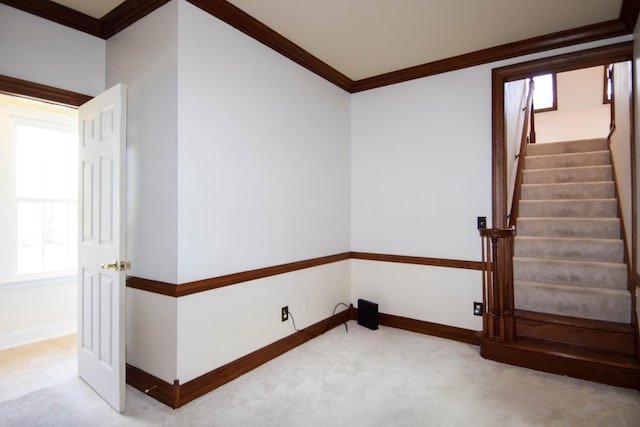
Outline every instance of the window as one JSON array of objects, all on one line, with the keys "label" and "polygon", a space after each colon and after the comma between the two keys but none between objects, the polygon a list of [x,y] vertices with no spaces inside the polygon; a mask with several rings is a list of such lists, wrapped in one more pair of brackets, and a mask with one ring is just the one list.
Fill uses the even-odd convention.
[{"label": "window", "polygon": [[603,104],[610,104],[612,101],[613,91],[612,82],[613,64],[604,66],[603,95]]},{"label": "window", "polygon": [[73,109],[4,95],[0,95],[0,201],[9,209],[2,209],[0,231],[4,237],[0,240],[0,283],[74,274],[77,264],[77,182],[78,156],[77,111]]},{"label": "window", "polygon": [[546,75],[533,76],[534,84],[534,106],[535,112],[541,112],[557,110],[556,75],[555,73],[544,74]]}]

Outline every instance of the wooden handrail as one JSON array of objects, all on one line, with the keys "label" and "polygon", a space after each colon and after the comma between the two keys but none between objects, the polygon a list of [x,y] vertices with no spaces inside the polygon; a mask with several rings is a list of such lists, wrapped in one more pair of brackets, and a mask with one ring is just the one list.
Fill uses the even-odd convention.
[{"label": "wooden handrail", "polygon": [[525,112],[525,116],[522,133],[520,147],[517,156],[518,160],[514,190],[509,218],[509,226],[515,226],[517,222],[517,218],[519,213],[519,204],[521,193],[521,187],[523,179],[523,173],[525,160],[526,148],[528,142],[535,143],[534,118],[533,96],[534,86],[534,82],[532,77],[529,82],[529,90]]},{"label": "wooden handrail", "polygon": [[515,337],[514,297],[513,282],[513,262],[515,227],[507,229],[480,229],[482,239],[483,291],[483,334],[485,338],[507,342],[512,341]]}]

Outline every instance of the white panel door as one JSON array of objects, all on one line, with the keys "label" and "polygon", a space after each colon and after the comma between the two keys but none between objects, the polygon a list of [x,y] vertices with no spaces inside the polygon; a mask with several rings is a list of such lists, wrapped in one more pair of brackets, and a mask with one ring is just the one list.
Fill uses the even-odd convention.
[{"label": "white panel door", "polygon": [[80,107],[79,112],[80,147],[79,152],[79,210],[78,214],[79,232],[79,272],[78,371],[81,378],[120,413],[125,410],[125,278],[126,262],[125,207],[126,85],[118,84]]}]

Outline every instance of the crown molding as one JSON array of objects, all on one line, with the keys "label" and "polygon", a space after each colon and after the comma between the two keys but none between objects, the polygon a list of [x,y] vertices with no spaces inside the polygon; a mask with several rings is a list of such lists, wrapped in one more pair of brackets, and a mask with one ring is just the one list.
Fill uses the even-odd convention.
[{"label": "crown molding", "polygon": [[117,7],[100,19],[101,31],[100,37],[106,40],[134,23],[145,16],[149,14],[170,1],[171,0],[126,0]]},{"label": "crown molding", "polygon": [[1,3],[40,17],[77,30],[97,37],[102,37],[101,23],[100,20],[84,14],[62,5],[49,0],[0,0]]},{"label": "crown molding", "polygon": [[349,78],[305,50],[227,1],[223,0],[187,0],[188,2],[219,19],[279,53],[346,91],[350,92],[353,81]]},{"label": "crown molding", "polygon": [[356,81],[351,89],[352,93],[363,91],[416,79],[453,71],[520,56],[583,43],[629,34],[628,30],[618,19],[600,23],[506,44],[420,65]]},{"label": "crown molding", "polygon": [[[456,70],[552,49],[625,35],[632,33],[640,12],[640,0],[623,0],[619,19],[608,21],[502,45],[354,81],[267,26],[225,0],[186,0],[191,4],[214,16],[337,86],[350,93],[354,93]],[[99,20],[48,0],[0,0],[0,2],[58,23],[104,39],[111,37],[171,0],[127,0]]]}]

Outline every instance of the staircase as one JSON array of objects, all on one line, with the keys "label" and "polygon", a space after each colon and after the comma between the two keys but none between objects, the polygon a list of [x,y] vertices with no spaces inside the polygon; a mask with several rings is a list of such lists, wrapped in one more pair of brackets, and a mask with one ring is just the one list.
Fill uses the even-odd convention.
[{"label": "staircase", "polygon": [[631,320],[631,297],[628,287],[627,266],[624,261],[624,245],[621,239],[620,224],[609,153],[606,139],[528,145],[526,154],[515,248],[514,268],[515,306],[523,310],[628,324]]},{"label": "staircase", "polygon": [[481,348],[483,356],[494,360],[618,386],[640,389],[640,366],[636,357],[636,331],[632,323],[632,301],[628,286],[628,275],[609,152],[606,139],[527,145],[514,249],[513,265],[516,339],[512,342],[483,342]]}]

